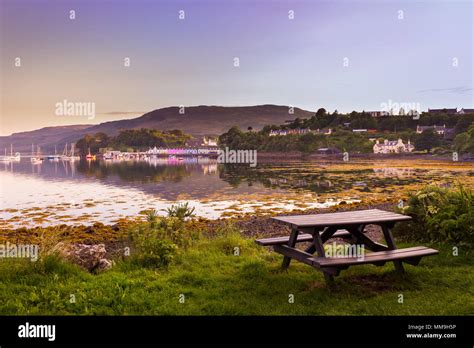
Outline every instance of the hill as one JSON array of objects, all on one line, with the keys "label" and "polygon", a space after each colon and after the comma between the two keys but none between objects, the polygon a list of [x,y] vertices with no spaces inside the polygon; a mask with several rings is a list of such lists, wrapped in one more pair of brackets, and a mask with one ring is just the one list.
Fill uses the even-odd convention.
[{"label": "hill", "polygon": [[103,132],[112,136],[118,134],[120,130],[129,129],[152,128],[162,130],[180,129],[185,133],[198,137],[206,135],[218,135],[223,133],[233,126],[238,126],[244,129],[251,127],[257,131],[267,124],[281,124],[288,120],[292,120],[298,117],[303,118],[311,117],[314,113],[294,107],[294,113],[290,115],[288,106],[266,105],[233,107],[213,106],[204,106],[186,107],[182,115],[178,106],[158,109],[147,113],[137,118],[106,122],[95,125],[80,125],[48,127],[28,132],[15,133],[9,136],[0,137],[0,150],[13,144],[14,151],[31,152],[31,143],[37,144],[45,151],[51,151],[57,145],[58,150],[62,149],[65,143],[75,142],[86,134],[92,134]]}]

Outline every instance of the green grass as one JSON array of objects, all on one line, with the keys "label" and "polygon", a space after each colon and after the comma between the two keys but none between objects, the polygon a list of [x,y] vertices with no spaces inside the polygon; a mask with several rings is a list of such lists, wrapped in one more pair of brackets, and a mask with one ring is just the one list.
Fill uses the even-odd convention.
[{"label": "green grass", "polygon": [[[185,251],[179,254],[173,264],[166,269],[153,269],[140,267],[130,262],[119,262],[110,270],[94,276],[51,255],[38,262],[6,259],[0,261],[0,314],[5,315],[176,315],[465,315],[474,313],[474,286],[473,257],[460,251],[459,257],[452,256],[450,246],[431,245],[440,250],[440,255],[424,258],[418,267],[406,265],[406,274],[400,275],[393,272],[393,264],[389,263],[382,267],[368,265],[349,268],[336,278],[335,287],[331,290],[326,287],[322,274],[306,265],[294,261],[287,271],[280,270],[281,256],[254,244],[252,240],[243,238],[234,232],[211,239],[202,238]],[[237,245],[240,249],[240,256],[234,256],[232,252]],[[179,303],[179,294],[185,294],[185,303]],[[294,303],[288,303],[289,294],[294,294]],[[398,302],[399,294],[404,296],[404,304]],[[76,302],[70,303],[71,293],[75,296]]]}]

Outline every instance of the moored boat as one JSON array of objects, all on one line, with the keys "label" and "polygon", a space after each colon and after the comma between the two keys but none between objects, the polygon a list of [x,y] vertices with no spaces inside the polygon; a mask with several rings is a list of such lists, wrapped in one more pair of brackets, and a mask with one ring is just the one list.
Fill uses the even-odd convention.
[{"label": "moored boat", "polygon": [[37,148],[37,153],[35,154],[34,150],[34,146],[32,143],[32,152],[31,163],[35,165],[37,164],[41,164],[42,163],[44,159],[40,154],[40,149],[38,145]]},{"label": "moored boat", "polygon": [[86,155],[86,159],[89,160],[96,160],[96,155],[92,155],[90,151],[90,149],[89,147],[88,154]]}]

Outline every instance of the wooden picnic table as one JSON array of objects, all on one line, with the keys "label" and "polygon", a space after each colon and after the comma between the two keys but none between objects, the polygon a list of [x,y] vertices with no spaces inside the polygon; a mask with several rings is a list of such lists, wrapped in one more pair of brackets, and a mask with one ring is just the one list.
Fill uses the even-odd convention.
[{"label": "wooden picnic table", "polygon": [[[273,246],[273,250],[284,255],[282,267],[288,268],[292,259],[308,264],[323,272],[327,282],[331,283],[341,270],[346,269],[350,266],[361,264],[374,264],[380,266],[392,260],[398,273],[404,271],[402,262],[417,266],[423,256],[439,254],[437,250],[421,246],[417,247],[397,249],[391,230],[396,222],[412,220],[410,216],[395,213],[377,209],[363,210],[308,215],[282,216],[273,218],[276,222],[291,226],[290,236],[259,239],[255,243],[264,246]],[[345,242],[354,245],[358,245],[372,252],[359,256],[327,257],[323,245],[331,238],[343,238]],[[381,226],[386,245],[378,243],[370,238],[363,232],[368,224]],[[311,242],[305,250],[296,249],[296,243]]]}]

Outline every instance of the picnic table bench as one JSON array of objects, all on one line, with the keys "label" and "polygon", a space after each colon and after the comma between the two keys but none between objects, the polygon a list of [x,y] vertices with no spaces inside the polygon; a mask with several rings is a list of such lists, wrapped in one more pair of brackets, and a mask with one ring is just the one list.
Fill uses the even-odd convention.
[{"label": "picnic table bench", "polygon": [[[327,282],[331,283],[340,272],[350,266],[362,264],[372,264],[381,266],[388,262],[393,262],[397,272],[404,272],[403,262],[416,266],[420,261],[421,257],[438,254],[437,250],[422,246],[407,248],[397,249],[391,230],[396,222],[412,220],[410,216],[395,213],[377,209],[362,210],[308,215],[282,216],[271,218],[277,222],[291,226],[291,232],[289,236],[259,239],[255,243],[264,246],[273,246],[273,250],[284,255],[282,267],[288,268],[292,259],[305,263],[323,272]],[[363,246],[363,250],[372,251],[361,256],[327,257],[324,249],[324,245],[330,238],[341,238],[349,244]],[[387,245],[378,243],[370,238],[363,232],[368,224],[380,226]],[[296,249],[296,243],[311,242],[305,250]]]}]

